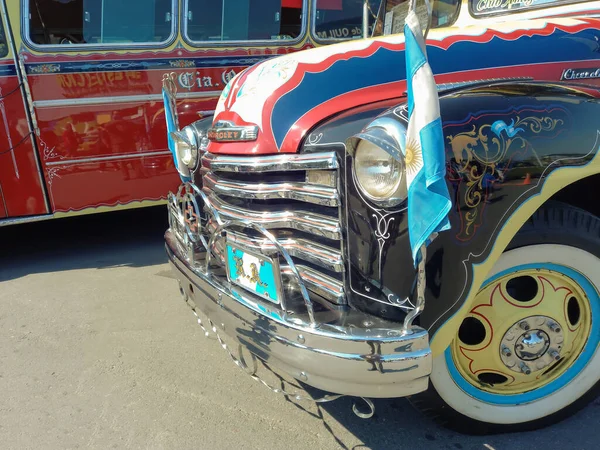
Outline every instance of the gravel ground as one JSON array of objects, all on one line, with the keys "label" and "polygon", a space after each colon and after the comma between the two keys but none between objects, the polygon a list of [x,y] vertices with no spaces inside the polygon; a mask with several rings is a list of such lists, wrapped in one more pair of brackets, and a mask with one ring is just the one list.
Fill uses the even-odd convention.
[{"label": "gravel ground", "polygon": [[234,366],[215,340],[205,339],[189,308],[180,300],[176,284],[167,266],[162,239],[166,224],[166,212],[163,207],[0,228],[0,449],[47,449],[80,448],[219,449],[365,449],[595,449],[599,447],[600,400],[558,426],[536,432],[485,437],[467,437],[439,428],[416,413],[405,400],[376,400],[377,416],[366,421],[353,416],[349,398],[320,406],[304,402],[295,404],[271,393]]}]

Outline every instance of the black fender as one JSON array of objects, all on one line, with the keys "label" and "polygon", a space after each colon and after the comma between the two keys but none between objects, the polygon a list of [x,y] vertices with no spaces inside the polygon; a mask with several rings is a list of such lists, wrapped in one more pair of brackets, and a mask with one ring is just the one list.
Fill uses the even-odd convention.
[{"label": "black fender", "polygon": [[437,354],[441,353],[455,336],[456,331],[491,269],[519,230],[541,205],[562,189],[579,180],[600,172],[600,162],[596,157],[600,148],[600,92],[575,86],[538,83],[501,83],[491,86],[468,89],[442,96],[440,102],[446,148],[447,180],[454,208],[450,217],[452,228],[431,245],[428,268],[428,303],[420,322],[432,335],[432,346]]},{"label": "black fender", "polygon": [[[446,150],[447,182],[453,205],[450,215],[451,229],[440,234],[428,248],[426,306],[418,322],[430,332],[434,354],[440,354],[455,336],[457,328],[492,267],[521,227],[545,201],[570,184],[600,172],[600,161],[596,158],[600,145],[600,92],[577,85],[564,85],[534,82],[501,82],[461,88],[440,94],[440,107]],[[352,160],[344,146],[344,141],[375,117],[386,115],[406,124],[405,104],[399,103],[383,112],[384,103],[347,112],[319,126],[308,135],[302,151],[317,151],[320,146],[334,146],[345,161],[343,174],[347,257],[350,262],[347,285],[351,306],[400,322],[409,304],[404,301],[414,295],[415,272],[410,254],[405,203],[386,209],[370,203],[357,189],[352,177]]]}]

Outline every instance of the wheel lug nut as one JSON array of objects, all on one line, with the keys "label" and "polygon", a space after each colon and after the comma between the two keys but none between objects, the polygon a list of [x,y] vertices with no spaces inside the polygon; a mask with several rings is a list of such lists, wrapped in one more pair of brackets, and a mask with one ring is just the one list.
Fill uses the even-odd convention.
[{"label": "wheel lug nut", "polygon": [[542,331],[538,331],[536,334],[538,338],[543,339],[544,337],[544,336]]},{"label": "wheel lug nut", "polygon": [[553,332],[558,333],[562,330],[561,329],[559,325],[556,322],[550,321],[547,324],[548,326]]},{"label": "wheel lug nut", "polygon": [[557,351],[553,349],[552,348],[549,352],[549,354],[554,360],[558,361],[560,358],[560,353]]},{"label": "wheel lug nut", "polygon": [[507,357],[511,357],[512,355],[512,353],[508,347],[504,345],[502,348],[502,354]]},{"label": "wheel lug nut", "polygon": [[530,330],[530,326],[527,321],[521,321],[519,325],[522,329],[526,331]]},{"label": "wheel lug nut", "polygon": [[531,337],[530,333],[525,333],[524,336],[524,338],[528,340],[528,339],[532,338]]},{"label": "wheel lug nut", "polygon": [[516,349],[519,350],[523,350],[524,346],[523,345],[519,343],[519,344],[516,345]]},{"label": "wheel lug nut", "polygon": [[524,374],[529,375],[531,374],[531,369],[523,362],[522,361],[519,365],[519,366],[521,370]]}]

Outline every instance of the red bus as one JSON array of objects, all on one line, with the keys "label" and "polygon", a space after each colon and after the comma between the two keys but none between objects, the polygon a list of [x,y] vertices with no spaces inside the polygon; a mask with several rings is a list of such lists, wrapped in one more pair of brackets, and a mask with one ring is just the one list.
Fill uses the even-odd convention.
[{"label": "red bus", "polygon": [[[167,193],[178,186],[179,180],[167,143],[161,84],[164,73],[177,73],[181,127],[212,113],[223,86],[239,71],[272,56],[349,39],[361,39],[364,0],[127,0],[0,0],[2,15],[0,28],[0,225],[165,203]],[[370,1],[372,25],[380,3]]]}]

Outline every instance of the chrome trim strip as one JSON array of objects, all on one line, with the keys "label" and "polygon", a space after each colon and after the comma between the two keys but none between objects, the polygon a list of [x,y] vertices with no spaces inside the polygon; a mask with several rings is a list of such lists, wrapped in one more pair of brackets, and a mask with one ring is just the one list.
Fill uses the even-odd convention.
[{"label": "chrome trim strip", "polygon": [[256,157],[240,156],[223,156],[206,153],[202,158],[202,167],[209,170],[215,171],[248,173],[255,172],[292,171],[337,169],[339,165],[335,151],[315,154],[282,154]]},{"label": "chrome trim strip", "polygon": [[[341,281],[323,274],[309,267],[301,265],[296,265],[297,269],[306,285],[309,290],[323,297],[333,303],[341,305],[345,304],[343,283]],[[287,266],[281,265],[281,275],[293,276],[291,269]]]},{"label": "chrome trim strip", "polygon": [[204,175],[203,182],[204,186],[218,194],[241,198],[266,200],[267,199],[290,199],[315,204],[329,206],[339,206],[339,197],[337,189],[324,186],[306,183],[294,182],[272,183],[244,183],[222,179],[211,172]]},{"label": "chrome trim strip", "polygon": [[135,153],[122,155],[96,157],[68,160],[52,161],[45,164],[47,166],[58,166],[89,163],[94,162],[117,160],[121,160],[125,159],[146,157],[159,156],[171,155],[171,151],[160,151],[156,152]]},{"label": "chrome trim strip", "polygon": [[243,220],[249,220],[262,225],[267,229],[284,228],[290,228],[335,240],[341,239],[341,227],[339,221],[327,216],[299,210],[293,210],[277,212],[258,212],[233,206],[221,200],[208,189],[206,187],[202,190],[207,196],[211,204],[224,219]]},{"label": "chrome trim strip", "polygon": [[[8,215],[8,209],[3,191],[1,181],[0,183],[0,196],[2,199],[2,201],[3,209],[6,215]],[[1,216],[0,219],[1,220],[2,220]]]},{"label": "chrome trim strip", "polygon": [[[148,95],[107,96],[101,97],[65,99],[45,100],[38,100],[33,102],[33,106],[37,108],[60,107],[98,105],[112,103],[138,103],[154,101],[163,102],[162,94],[150,94]],[[222,91],[207,91],[203,92],[178,93],[177,99],[194,99],[219,97]]]},{"label": "chrome trim strip", "polygon": [[52,214],[48,214],[42,215],[19,217],[11,218],[12,217],[0,219],[0,227],[15,225],[26,223],[37,222],[53,219],[56,217]]},{"label": "chrome trim strip", "polygon": [[[317,265],[329,270],[339,273],[345,270],[344,263],[342,258],[341,251],[335,249],[303,238],[286,238],[278,240],[281,246],[285,248],[292,257],[296,257]],[[273,244],[264,238],[259,238],[250,236],[242,232],[229,232],[228,235],[231,240],[243,246],[268,254],[277,250]],[[216,226],[212,220],[207,226],[209,233],[214,233]]]}]

